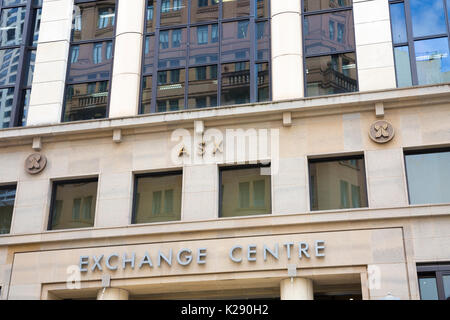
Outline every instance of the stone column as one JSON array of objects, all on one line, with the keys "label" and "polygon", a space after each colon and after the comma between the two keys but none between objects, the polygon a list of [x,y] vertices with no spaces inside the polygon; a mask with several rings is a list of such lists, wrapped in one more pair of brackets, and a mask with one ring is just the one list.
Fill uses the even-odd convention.
[{"label": "stone column", "polygon": [[105,288],[100,290],[99,289],[97,296],[97,300],[128,300],[129,298],[129,292],[126,290],[118,288]]},{"label": "stone column", "polygon": [[358,74],[359,90],[362,91],[396,88],[396,78],[394,62],[392,40],[390,22],[389,3],[385,0],[354,0],[353,5],[355,29],[355,36]]},{"label": "stone column", "polygon": [[304,81],[302,44],[301,11],[300,0],[271,0],[271,22],[272,68],[272,84],[273,100],[293,99],[303,97],[304,95]]},{"label": "stone column", "polygon": [[285,279],[281,281],[280,286],[280,296],[281,300],[313,300],[314,298],[313,284],[312,280],[304,278],[292,278],[294,279],[288,278],[290,279]]},{"label": "stone column", "polygon": [[109,117],[112,118],[134,116],[138,114],[140,85],[141,81],[141,67],[144,25],[146,4],[146,0],[128,0],[119,2],[116,31],[113,72],[110,92],[111,96],[109,110]]},{"label": "stone column", "polygon": [[42,14],[36,56],[35,69],[34,74],[30,102],[27,119],[27,125],[43,125],[59,123],[61,119],[66,73],[70,43],[71,26],[72,22],[73,0],[43,0]]}]

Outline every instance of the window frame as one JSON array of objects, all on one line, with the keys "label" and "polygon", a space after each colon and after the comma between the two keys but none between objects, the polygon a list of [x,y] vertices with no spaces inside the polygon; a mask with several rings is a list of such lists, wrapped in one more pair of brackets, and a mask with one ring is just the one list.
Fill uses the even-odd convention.
[{"label": "window frame", "polygon": [[432,276],[436,279],[437,290],[438,296],[438,300],[445,300],[445,292],[443,284],[443,276],[450,275],[450,263],[444,262],[445,263],[431,264],[419,264],[416,266],[417,272],[417,278],[419,290],[420,297],[422,300],[420,289],[420,284],[419,280],[421,277]]},{"label": "window frame", "polygon": [[[389,0],[388,4],[389,8],[389,15],[391,35],[391,39],[393,50],[394,62],[396,81],[397,88],[399,88],[395,57],[395,49],[398,47],[407,47],[409,52],[409,61],[411,77],[412,86],[419,86],[418,79],[417,67],[415,49],[415,41],[428,40],[448,37],[447,38],[449,50],[450,53],[450,18],[448,15],[450,8],[447,8],[447,0],[440,0],[443,2],[444,16],[446,20],[447,33],[428,36],[414,37],[413,31],[411,11],[410,0]],[[392,19],[391,12],[391,5],[404,3],[406,31],[407,42],[394,43],[394,39]]]},{"label": "window frame", "polygon": [[93,220],[93,226],[91,227],[82,228],[83,230],[86,229],[95,228],[97,212],[97,205],[99,198],[99,177],[98,176],[94,177],[88,177],[77,179],[73,179],[55,180],[51,181],[51,199],[46,232],[55,232],[67,230],[75,230],[80,228],[58,229],[52,229],[52,224],[54,217],[53,212],[55,208],[56,202],[56,191],[58,185],[73,184],[82,183],[88,183],[97,182],[96,201],[94,205],[95,210]]},{"label": "window frame", "polygon": [[[409,149],[403,150],[403,163],[405,175],[406,184],[408,200],[408,205],[411,206],[418,206],[427,205],[425,204],[411,204],[411,197],[409,183],[408,172],[407,168],[406,157],[409,155],[419,155],[437,153],[441,153],[450,152],[450,147],[431,147],[433,148],[419,149]],[[428,203],[428,205],[437,205],[444,204],[446,203]]]},{"label": "window frame", "polygon": [[0,233],[0,237],[3,236],[10,235],[11,233],[12,222],[13,222],[15,212],[17,195],[17,190],[18,184],[16,183],[9,183],[5,184],[1,184],[0,187],[0,191],[3,190],[10,190],[14,189],[15,191],[14,201],[13,208],[12,217],[11,215],[10,229],[8,233],[3,233],[5,234]]},{"label": "window frame", "polygon": [[[87,120],[80,120],[66,121],[64,120],[65,116],[67,97],[67,91],[69,86],[101,82],[108,81],[108,97],[107,102],[104,119],[110,118],[109,117],[111,94],[112,82],[114,67],[115,48],[118,17],[119,0],[113,0],[115,3],[115,12],[113,34],[111,38],[103,38],[86,40],[72,41],[74,33],[74,27],[72,27],[70,37],[69,50],[64,87],[64,92],[61,116],[61,123],[68,123],[82,121],[89,121]],[[81,81],[68,81],[69,77],[72,58],[72,47],[76,46],[80,47],[80,45],[100,43],[105,43],[112,42],[111,49],[111,67],[110,74],[108,79],[101,79]],[[78,4],[83,4],[93,2],[101,2],[103,1],[91,0],[74,0],[74,6]],[[105,46],[105,56],[107,53],[108,45]]]},{"label": "window frame", "polygon": [[[180,212],[180,220],[173,221],[157,222],[152,222],[138,223],[136,222],[137,208],[136,209],[137,195],[138,181],[140,178],[157,177],[162,177],[179,175],[183,178],[183,174],[183,169],[176,169],[178,170],[173,170],[157,172],[139,173],[135,173],[133,176],[134,181],[133,182],[133,190],[132,211],[130,225],[140,225],[160,223],[168,223],[170,222],[177,223],[181,222],[182,216],[182,212]],[[182,183],[181,190],[183,193],[183,180],[182,178]]]},{"label": "window frame", "polygon": [[40,9],[42,14],[42,0],[36,2],[31,0],[25,2],[27,3],[8,5],[3,6],[3,1],[0,1],[0,17],[2,14],[4,9],[25,8],[25,14],[22,34],[22,38],[20,44],[14,45],[9,45],[0,47],[1,50],[15,49],[19,49],[19,59],[15,83],[8,85],[1,85],[0,90],[5,89],[14,88],[13,102],[11,109],[11,114],[8,128],[26,126],[22,121],[24,116],[26,97],[26,91],[31,90],[32,86],[27,84],[27,78],[29,67],[30,69],[29,59],[33,53],[37,51],[37,40],[34,45],[33,35],[34,37],[34,27],[33,23],[37,17],[37,13]]},{"label": "window frame", "polygon": [[[368,191],[367,169],[366,158],[364,153],[359,153],[354,155],[330,156],[322,157],[318,158],[314,157],[307,157],[307,167],[309,195],[309,212],[311,213],[323,211],[352,210],[369,209],[370,207]],[[312,185],[313,187],[311,172],[311,164],[314,163],[330,162],[335,161],[335,162],[342,161],[346,161],[349,160],[363,160],[364,166],[364,170],[361,170],[364,179],[365,185],[365,192],[364,194],[367,201],[367,206],[361,206],[357,208],[340,208],[321,210],[313,210],[313,192]],[[317,185],[317,181],[314,184],[315,187]]]},{"label": "window frame", "polygon": [[[218,219],[227,219],[247,217],[256,216],[255,214],[250,216],[246,215],[243,216],[225,217],[222,216],[222,206],[223,200],[222,193],[223,195],[222,180],[222,172],[225,171],[244,170],[248,169],[263,168],[271,168],[271,163],[268,164],[259,163],[255,164],[232,165],[228,166],[219,166],[218,169],[219,173],[218,182],[218,202],[219,206],[218,211]],[[270,209],[270,213],[266,214],[262,214],[261,216],[268,216],[273,214],[273,210],[272,193],[273,188],[272,186],[273,182],[272,175],[270,175],[270,186],[269,184],[270,190],[269,195]]]},{"label": "window frame", "polygon": [[[343,50],[325,53],[311,54],[306,55],[305,36],[305,25],[306,17],[317,15],[334,13],[339,12],[347,11],[351,11],[353,19],[353,24],[355,20],[354,17],[353,0],[351,6],[346,6],[334,8],[319,10],[315,10],[306,12],[304,9],[304,4],[305,0],[299,0],[301,3],[301,11],[302,49],[303,59],[302,57],[303,65],[303,75],[304,97],[311,97],[307,95],[308,82],[307,84],[307,75],[306,60],[309,58],[314,58],[352,53],[356,54],[355,55],[356,81],[356,90],[355,92],[359,92],[359,82],[357,54],[356,41],[356,37],[354,33],[354,50]],[[337,29],[338,29],[336,20],[335,23],[336,23],[336,27],[334,36],[337,38]],[[326,95],[321,95],[317,96],[311,96],[316,97],[324,96]],[[348,94],[353,92],[346,92]],[[333,95],[340,93],[330,94]]]},{"label": "window frame", "polygon": [[[222,0],[217,0],[217,3],[209,2],[207,4],[213,6],[218,5],[218,19],[213,18],[209,21],[191,22],[191,3],[199,0],[186,0],[187,8],[187,23],[178,24],[169,26],[161,26],[161,9],[162,0],[153,0],[153,19],[154,31],[147,33],[147,15],[144,20],[143,37],[144,43],[142,53],[141,80],[139,98],[139,114],[147,114],[162,113],[157,108],[157,74],[161,71],[167,71],[175,69],[185,69],[184,92],[184,106],[179,111],[201,109],[203,108],[189,109],[189,68],[216,65],[218,70],[217,75],[217,97],[216,107],[212,106],[208,108],[215,108],[221,106],[222,90],[222,78],[221,65],[229,63],[248,61],[250,65],[250,103],[258,102],[258,77],[257,64],[264,63],[268,63],[269,67],[269,96],[267,101],[272,101],[272,68],[271,59],[272,57],[270,39],[268,47],[269,54],[267,59],[257,59],[257,53],[256,24],[259,22],[268,22],[269,40],[271,36],[271,5],[269,0],[266,2],[268,7],[269,17],[258,18],[257,13],[257,8],[258,0],[250,0],[250,15],[248,16],[223,19],[223,4]],[[235,59],[231,61],[222,62],[222,48],[223,24],[229,22],[237,22],[240,21],[249,21],[250,47],[250,55],[249,59]],[[186,62],[184,67],[174,66],[159,67],[159,34],[161,31],[178,29],[186,28]],[[208,41],[218,44],[218,60],[216,63],[210,62],[190,63],[190,51],[191,33],[196,32],[195,28],[201,26],[208,26],[217,25],[217,40],[213,41],[211,32],[211,39],[208,31]],[[145,72],[145,46],[146,38],[153,36],[153,43],[148,44],[154,47],[153,72]],[[143,98],[144,80],[147,76],[152,78],[150,113],[144,113]],[[146,0],[145,4],[146,12],[148,7],[148,1]],[[165,112],[172,112],[168,110]]]}]

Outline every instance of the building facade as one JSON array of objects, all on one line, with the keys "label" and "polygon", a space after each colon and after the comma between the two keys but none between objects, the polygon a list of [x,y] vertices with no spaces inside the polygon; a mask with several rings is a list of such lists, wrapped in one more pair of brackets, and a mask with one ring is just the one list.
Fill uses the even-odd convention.
[{"label": "building facade", "polygon": [[0,4],[0,199],[0,299],[232,299],[239,298],[298,299],[449,299],[450,289],[450,0],[101,0],[2,0]]}]

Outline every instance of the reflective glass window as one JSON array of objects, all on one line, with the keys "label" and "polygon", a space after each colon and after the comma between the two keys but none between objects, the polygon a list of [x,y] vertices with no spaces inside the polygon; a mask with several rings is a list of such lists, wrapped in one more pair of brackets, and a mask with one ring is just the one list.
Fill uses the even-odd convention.
[{"label": "reflective glass window", "polygon": [[90,119],[98,119],[106,117],[106,112],[109,96],[109,81],[102,81],[98,82],[93,82],[69,85],[66,87],[64,121],[74,121]]},{"label": "reflective glass window", "polygon": [[313,96],[333,94],[357,91],[358,87],[357,82],[356,57],[354,53],[344,54],[314,57],[305,59],[306,65],[307,96]]},{"label": "reflective glass window", "polygon": [[181,219],[182,176],[182,172],[169,172],[169,173],[146,175],[136,177],[135,204],[133,223],[149,223],[171,221],[176,221]]},{"label": "reflective glass window", "polygon": [[420,290],[421,300],[438,300],[438,294],[436,278],[434,277],[421,277],[423,278],[419,278],[419,286]]},{"label": "reflective glass window", "polygon": [[311,210],[329,210],[336,209],[359,208],[368,206],[366,187],[365,168],[363,157],[356,157],[350,158],[326,160],[310,160],[309,165],[311,202]]},{"label": "reflective glass window", "polygon": [[12,217],[14,209],[15,198],[16,194],[16,186],[1,186],[0,189],[0,234],[9,234],[10,232]]},{"label": "reflective glass window", "polygon": [[411,204],[450,203],[450,151],[443,152],[435,152],[412,154],[405,154],[406,169],[410,202]]},{"label": "reflective glass window", "polygon": [[256,215],[271,214],[271,175],[265,175],[260,166],[242,166],[244,167],[226,168],[221,168],[220,173],[221,188],[220,197],[220,217],[231,217]]},{"label": "reflective glass window", "polygon": [[65,182],[53,182],[53,188],[52,201],[49,225],[49,230],[54,230],[80,228],[93,227],[94,223],[97,194],[98,179],[88,179],[84,180]]},{"label": "reflective glass window", "polygon": [[[321,54],[344,51],[355,50],[354,27],[352,11],[349,10],[341,12],[307,16],[304,18],[307,20],[308,28],[308,32],[305,36],[305,51],[306,55]],[[323,27],[324,25],[329,26],[331,22],[334,28],[327,28],[324,33]]]},{"label": "reflective glass window", "polygon": [[114,36],[115,16],[115,0],[105,0],[101,1],[88,2],[76,4],[75,13],[73,18],[72,41],[90,40],[110,38]]},{"label": "reflective glass window", "polygon": [[442,34],[447,32],[445,17],[444,5],[443,0],[409,0],[411,9],[412,28],[414,37],[421,37],[425,36]]},{"label": "reflective glass window", "polygon": [[248,62],[238,62],[236,63],[222,64],[222,94],[221,101],[223,105],[241,104],[250,102],[250,70]]},{"label": "reflective glass window", "polygon": [[176,69],[178,70],[159,71],[158,74],[157,101],[156,100],[157,108],[157,112],[176,111],[184,108],[185,69]]},{"label": "reflective glass window", "polygon": [[303,3],[303,8],[304,12],[317,11],[333,9],[345,7],[351,7],[352,5],[352,0],[333,0],[329,1],[315,0],[304,0]]},{"label": "reflective glass window", "polygon": [[213,107],[217,106],[217,92],[218,88],[217,73],[217,65],[213,65],[211,66],[203,66],[191,68],[189,69],[188,104],[189,108],[198,108]]},{"label": "reflective glass window", "polygon": [[395,47],[394,49],[395,67],[396,71],[397,83],[398,87],[404,87],[412,85],[412,78],[410,65],[410,61],[409,50],[408,46],[403,46],[399,47]]},{"label": "reflective glass window", "polygon": [[406,23],[405,10],[404,3],[395,3],[390,5],[390,9],[392,29],[392,38],[394,43],[403,43],[407,42],[407,36]]},{"label": "reflective glass window", "polygon": [[439,38],[424,40],[418,40],[414,42],[414,46],[416,58],[418,84],[422,85],[447,82],[450,82],[450,64],[449,47],[448,37],[443,38]]},{"label": "reflective glass window", "polygon": [[228,1],[223,1],[223,19],[235,18],[238,17],[249,16],[250,14],[250,1],[248,0],[226,0]]}]

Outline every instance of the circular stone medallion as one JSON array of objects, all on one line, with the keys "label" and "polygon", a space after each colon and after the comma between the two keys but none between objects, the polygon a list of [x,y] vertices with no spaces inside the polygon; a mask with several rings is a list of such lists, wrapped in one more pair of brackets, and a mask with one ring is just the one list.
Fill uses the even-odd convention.
[{"label": "circular stone medallion", "polygon": [[43,171],[46,166],[47,162],[47,160],[45,156],[39,153],[34,153],[27,157],[26,161],[25,162],[25,169],[28,173],[33,175],[36,174],[41,173],[39,172]]},{"label": "circular stone medallion", "polygon": [[393,126],[388,122],[384,120],[379,120],[381,121],[377,121],[371,125],[369,132],[370,137],[374,142],[382,144],[382,143],[386,143],[393,139],[395,132]]}]

